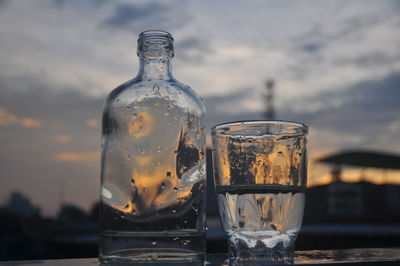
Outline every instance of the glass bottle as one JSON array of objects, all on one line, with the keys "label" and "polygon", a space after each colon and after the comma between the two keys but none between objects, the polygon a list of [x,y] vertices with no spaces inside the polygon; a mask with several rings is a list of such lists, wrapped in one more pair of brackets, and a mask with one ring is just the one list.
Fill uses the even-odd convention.
[{"label": "glass bottle", "polygon": [[171,60],[174,54],[172,35],[164,31],[153,30],[142,32],[139,36],[137,53],[140,59],[139,73],[135,78],[121,85],[110,93],[104,106],[102,132],[101,180],[101,209],[100,258],[101,262],[150,261],[189,262],[203,261],[205,254],[205,201],[206,197],[205,144],[205,109],[202,99],[189,87],[177,81],[171,74]]}]

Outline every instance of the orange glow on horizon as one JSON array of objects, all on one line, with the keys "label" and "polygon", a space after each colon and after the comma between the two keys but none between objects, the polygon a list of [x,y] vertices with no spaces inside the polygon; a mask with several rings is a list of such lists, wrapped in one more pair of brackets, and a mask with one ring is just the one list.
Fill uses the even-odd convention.
[{"label": "orange glow on horizon", "polygon": [[58,161],[69,162],[98,162],[100,157],[100,152],[96,150],[97,151],[79,152],[62,152],[55,154],[54,158]]}]

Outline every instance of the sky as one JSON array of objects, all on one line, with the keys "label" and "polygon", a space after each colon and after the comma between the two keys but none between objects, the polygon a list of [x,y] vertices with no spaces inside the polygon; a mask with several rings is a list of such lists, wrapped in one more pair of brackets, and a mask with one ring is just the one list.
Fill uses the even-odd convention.
[{"label": "sky", "polygon": [[[246,119],[261,119],[265,106],[263,100],[266,79],[275,80],[274,104],[277,118],[306,123],[310,128],[309,141],[310,185],[328,183],[329,168],[315,162],[319,157],[338,151],[356,149],[383,151],[396,154],[400,154],[400,2],[386,0],[272,1],[184,1],[62,0],[0,0],[0,170],[0,204],[6,202],[11,191],[19,191],[26,195],[49,216],[57,213],[60,202],[74,204],[87,209],[99,198],[99,157],[101,113],[105,97],[113,88],[135,76],[138,69],[138,59],[136,55],[137,36],[142,30],[161,29],[169,31],[175,38],[174,76],[182,82],[189,85],[204,99],[207,109],[207,128],[222,122]],[[400,183],[400,172],[386,172],[383,179],[381,170],[371,169],[366,175],[367,180],[378,183],[383,180]],[[346,181],[357,181],[360,177],[360,169],[349,169]]]}]

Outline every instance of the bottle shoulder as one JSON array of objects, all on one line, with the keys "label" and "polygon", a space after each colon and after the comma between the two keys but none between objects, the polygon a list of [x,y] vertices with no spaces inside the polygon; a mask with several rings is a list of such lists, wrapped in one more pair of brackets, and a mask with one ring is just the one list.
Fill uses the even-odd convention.
[{"label": "bottle shoulder", "polygon": [[174,79],[166,80],[160,79],[144,80],[132,79],[120,85],[110,92],[106,100],[105,107],[112,107],[109,105],[121,105],[125,104],[128,105],[135,104],[135,102],[141,102],[151,98],[162,98],[167,99],[184,108],[192,109],[196,109],[196,112],[204,115],[205,111],[205,106],[201,97],[190,87]]}]

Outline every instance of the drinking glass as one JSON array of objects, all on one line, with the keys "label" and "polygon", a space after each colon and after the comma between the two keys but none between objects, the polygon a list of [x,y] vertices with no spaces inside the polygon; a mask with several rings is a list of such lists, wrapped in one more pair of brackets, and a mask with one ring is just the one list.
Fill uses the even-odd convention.
[{"label": "drinking glass", "polygon": [[277,265],[292,264],[294,259],[294,243],[300,229],[303,217],[307,174],[306,136],[308,132],[307,126],[299,123],[284,121],[241,121],[221,124],[212,128],[214,179],[218,199],[219,211],[222,224],[228,239],[229,249],[229,257],[231,262],[240,264],[244,263]]}]

